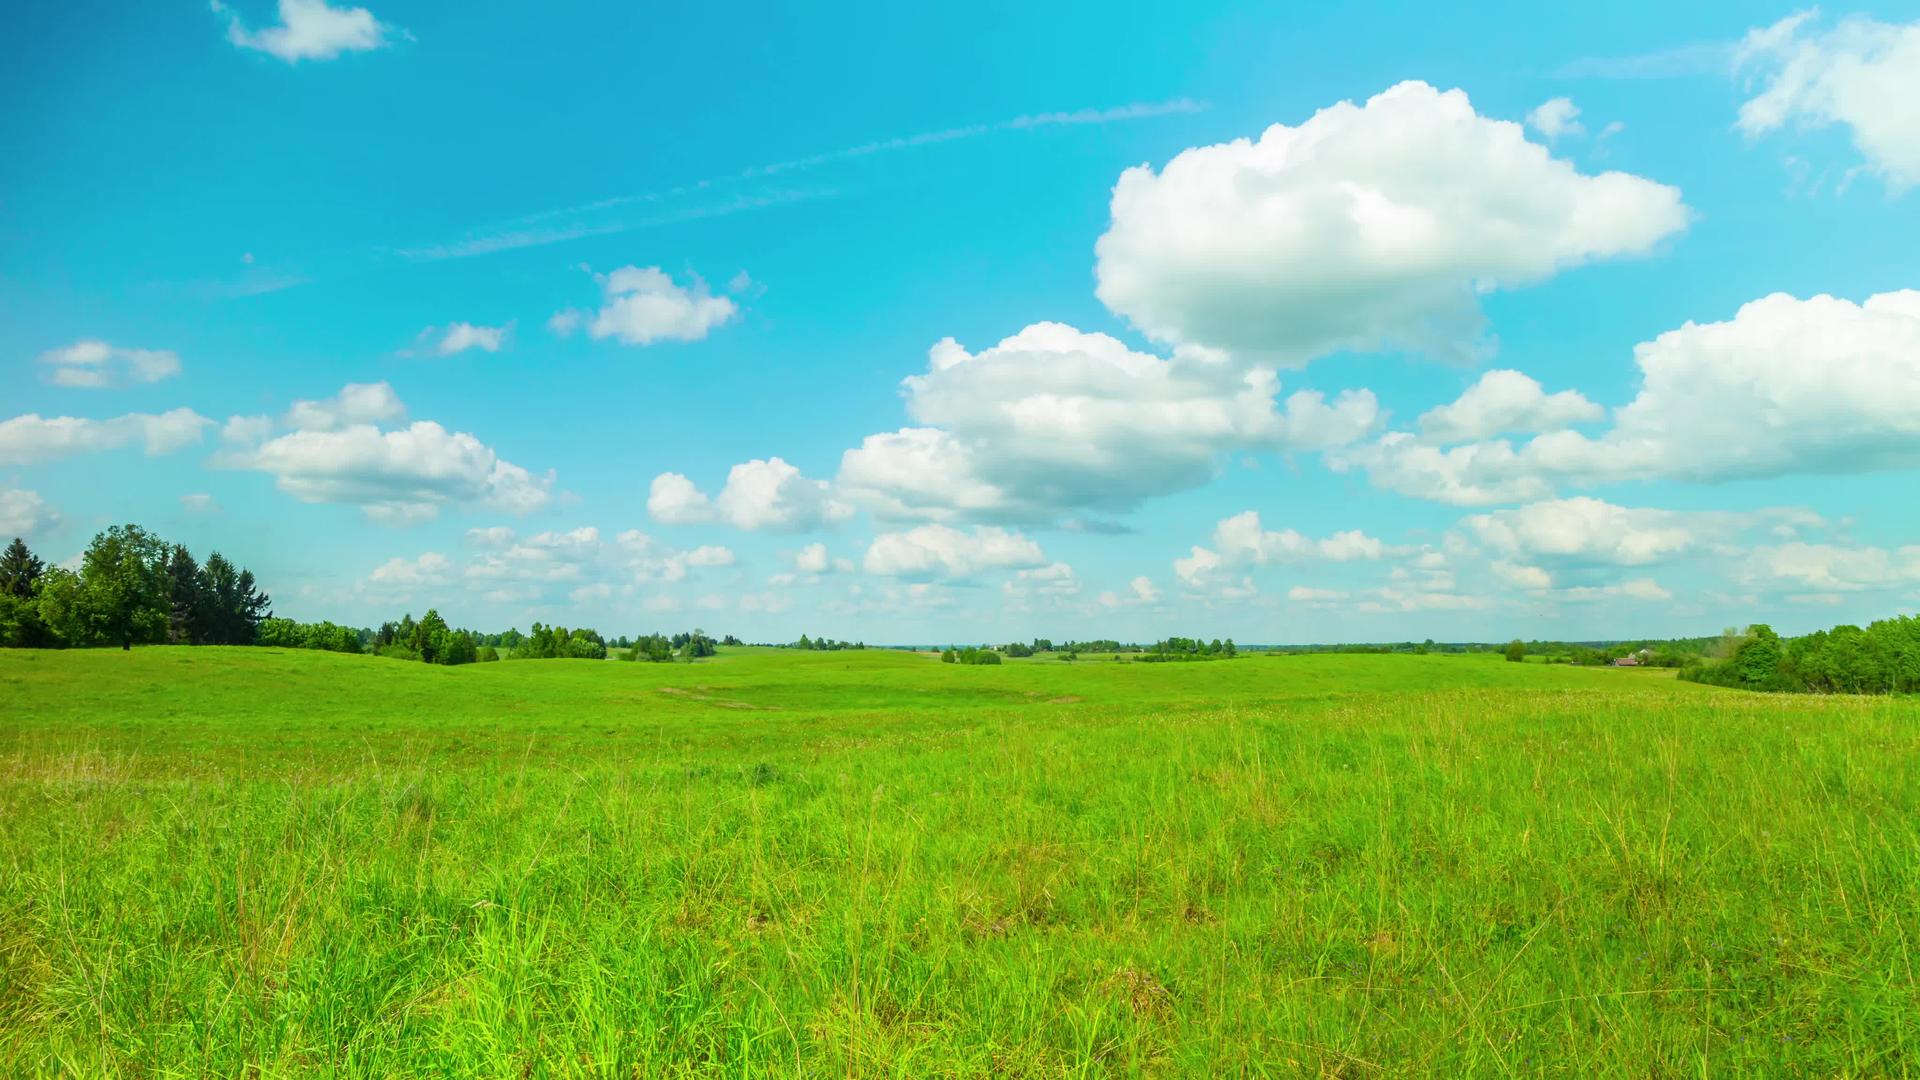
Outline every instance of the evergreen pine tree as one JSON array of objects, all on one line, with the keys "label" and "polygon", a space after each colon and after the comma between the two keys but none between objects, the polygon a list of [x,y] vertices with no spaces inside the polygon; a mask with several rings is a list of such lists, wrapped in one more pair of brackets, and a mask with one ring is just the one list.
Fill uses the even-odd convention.
[{"label": "evergreen pine tree", "polygon": [[35,583],[45,570],[45,563],[34,555],[21,538],[16,537],[0,557],[0,591],[4,591],[22,599],[30,598],[33,594]]},{"label": "evergreen pine tree", "polygon": [[169,616],[168,641],[172,644],[196,644],[198,640],[195,635],[198,593],[200,581],[200,568],[188,549],[181,545],[175,545],[168,554],[166,568],[167,587],[169,592]]}]

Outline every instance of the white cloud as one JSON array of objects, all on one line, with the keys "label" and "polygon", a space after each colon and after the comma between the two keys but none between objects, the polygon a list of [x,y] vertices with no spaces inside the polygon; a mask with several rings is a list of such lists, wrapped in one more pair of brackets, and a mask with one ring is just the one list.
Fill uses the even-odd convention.
[{"label": "white cloud", "polygon": [[1356,468],[1365,470],[1374,486],[1416,497],[1462,506],[1478,506],[1535,499],[1550,495],[1553,487],[1545,480],[1522,467],[1511,445],[1503,440],[1446,448],[1428,445],[1407,432],[1389,432],[1372,443],[1335,453],[1327,462],[1336,473]]},{"label": "white cloud", "polygon": [[923,426],[871,436],[843,456],[837,487],[849,498],[883,517],[901,519],[1042,521],[1075,511],[1120,512],[1147,498],[1201,485],[1215,476],[1218,455],[1230,450],[1316,450],[1351,442],[1371,431],[1378,419],[1377,402],[1369,391],[1346,391],[1330,403],[1318,392],[1300,391],[1277,403],[1279,384],[1272,370],[1242,370],[1193,350],[1169,360],[1130,350],[1117,339],[1056,323],[1037,323],[975,355],[949,338],[931,348],[927,372],[903,381],[909,414]]},{"label": "white cloud", "polygon": [[1620,595],[1629,600],[1653,600],[1657,601],[1670,600],[1675,596],[1653,578],[1629,578],[1619,583]]},{"label": "white cloud", "polygon": [[23,489],[0,489],[0,537],[28,537],[54,525],[60,518],[37,492]]},{"label": "white cloud", "polygon": [[1868,165],[1895,193],[1920,182],[1920,96],[1920,22],[1889,25],[1864,16],[1847,17],[1831,30],[1814,29],[1815,11],[1792,15],[1769,27],[1750,32],[1737,54],[1738,65],[1762,73],[1763,90],[1741,106],[1737,127],[1750,136],[1764,135],[1786,126],[1821,127],[1836,123],[1846,125]]},{"label": "white cloud", "polygon": [[169,453],[200,442],[212,421],[184,407],[159,414],[133,413],[107,419],[48,417],[30,413],[0,422],[0,465],[30,464],[81,453],[115,449],[139,442],[150,456]]},{"label": "white cloud", "polygon": [[414,559],[396,557],[383,564],[370,573],[367,582],[379,591],[409,595],[417,588],[442,586],[450,582],[454,566],[445,556],[435,552],[426,552]]},{"label": "white cloud", "polygon": [[1389,585],[1367,591],[1356,607],[1359,612],[1371,614],[1479,610],[1491,605],[1486,597],[1459,593],[1439,586],[1415,584],[1411,585]]},{"label": "white cloud", "polygon": [[1318,606],[1335,604],[1347,599],[1350,594],[1344,591],[1296,585],[1290,588],[1286,594],[1288,599],[1295,602]]},{"label": "white cloud", "polygon": [[1589,602],[1624,599],[1652,602],[1663,602],[1672,599],[1672,592],[1650,578],[1636,578],[1613,584],[1597,586],[1577,586],[1558,590],[1548,594],[1554,600],[1570,602]]},{"label": "white cloud", "polygon": [[1653,580],[1645,577],[1622,582],[1619,586],[1623,594],[1631,598],[1655,601],[1671,600],[1673,594]]},{"label": "white cloud", "polygon": [[1616,171],[1588,177],[1527,138],[1520,124],[1480,117],[1464,93],[1407,81],[1357,107],[1348,101],[1322,110],[1298,127],[1273,125],[1259,139],[1188,149],[1156,173],[1149,165],[1128,169],[1114,187],[1111,228],[1097,242],[1099,297],[1156,340],[1208,346],[1283,363],[1300,363],[1337,349],[1409,348],[1453,359],[1475,355],[1483,323],[1476,296],[1490,289],[1528,285],[1585,262],[1644,253],[1685,227],[1689,216],[1677,189]]},{"label": "white cloud", "polygon": [[291,64],[304,59],[327,60],[346,52],[375,50],[386,46],[394,36],[404,36],[404,32],[378,21],[366,8],[329,6],[324,0],[278,0],[279,24],[251,31],[223,0],[211,0],[211,11],[228,18],[228,41],[242,48],[267,53]]},{"label": "white cloud", "polygon": [[[417,560],[395,559],[377,571],[370,584],[412,583],[417,578],[432,584],[460,583],[467,591],[501,603],[556,602],[562,595],[573,601],[631,601],[642,586],[687,582],[697,570],[735,565],[736,555],[726,547],[708,546],[686,551],[667,549],[639,531],[629,530],[608,541],[592,525],[522,536],[507,525],[468,529],[465,539],[474,551],[462,565],[433,552]],[[643,604],[647,610],[656,610],[657,604]]]},{"label": "white cloud", "polygon": [[1114,591],[1103,591],[1097,598],[1097,602],[1105,608],[1112,609],[1133,605],[1148,606],[1158,603],[1161,597],[1160,591],[1148,577],[1138,575],[1129,582],[1127,593],[1123,595]]},{"label": "white cloud", "polygon": [[1920,544],[1892,550],[1875,547],[1855,547],[1797,542],[1755,549],[1740,568],[1738,576],[1751,586],[1784,585],[1811,591],[1837,593],[1887,589],[1920,582]]},{"label": "white cloud", "polygon": [[1698,529],[1715,515],[1683,513],[1658,509],[1621,507],[1589,496],[1537,502],[1520,508],[1470,516],[1462,523],[1485,544],[1508,557],[1557,559],[1576,564],[1635,566],[1668,561],[1697,550],[1703,541]]},{"label": "white cloud", "polygon": [[404,407],[386,383],[348,385],[333,399],[297,402],[286,416],[291,432],[250,445],[238,445],[214,457],[215,465],[271,473],[280,489],[305,502],[357,505],[372,519],[402,525],[432,518],[444,504],[471,504],[522,514],[545,506],[551,498],[552,474],[541,478],[506,460],[470,433],[451,432],[433,421],[417,421],[406,427],[383,431],[376,423],[405,416]]},{"label": "white cloud", "polygon": [[179,500],[183,508],[192,513],[213,513],[220,509],[212,494],[202,493],[181,494]]},{"label": "white cloud", "polygon": [[103,341],[88,339],[40,354],[39,362],[49,366],[48,379],[56,385],[79,388],[105,388],[137,383],[153,383],[176,375],[182,370],[178,356],[171,351],[114,347]]},{"label": "white cloud", "polygon": [[1018,570],[1012,579],[1003,584],[1003,592],[1011,598],[1020,599],[1032,596],[1055,597],[1068,597],[1078,595],[1081,591],[1081,584],[1072,567],[1065,562],[1054,562],[1041,566]]},{"label": "white cloud", "polygon": [[823,543],[816,542],[803,548],[793,556],[793,565],[798,572],[808,574],[819,574],[827,572],[829,568],[829,557],[827,549]]},{"label": "white cloud", "polygon": [[713,513],[711,503],[687,477],[675,473],[663,473],[655,477],[651,484],[647,506],[650,517],[657,521],[668,524],[696,524],[710,521]]},{"label": "white cloud", "polygon": [[1518,449],[1503,439],[1442,449],[1422,444],[1408,433],[1393,432],[1366,446],[1338,452],[1328,460],[1335,469],[1364,468],[1375,486],[1459,505],[1484,505],[1545,497],[1558,480],[1587,484],[1658,478],[1709,482],[1802,473],[1856,473],[1920,467],[1920,291],[1906,290],[1875,295],[1860,304],[1823,295],[1804,301],[1780,293],[1744,305],[1729,322],[1684,325],[1634,349],[1643,384],[1633,401],[1615,411],[1612,426],[1595,437],[1566,429],[1540,434]]},{"label": "white cloud", "polygon": [[688,551],[677,551],[664,547],[645,534],[635,530],[629,530],[616,537],[616,548],[609,556],[633,582],[674,584],[687,579],[691,570],[735,565],[736,557],[730,549],[720,546],[707,545]]},{"label": "white cloud", "polygon": [[[646,345],[665,340],[689,342],[704,339],[712,329],[734,318],[739,308],[731,298],[714,295],[696,275],[687,286],[677,285],[669,275],[657,267],[624,266],[598,278],[603,288],[603,305],[587,324],[588,333],[595,339],[613,337],[627,345]],[[566,334],[585,317],[561,312],[548,323],[557,333]]]},{"label": "white cloud", "polygon": [[264,415],[248,416],[231,416],[222,426],[220,434],[222,441],[234,444],[248,445],[262,441],[273,434],[275,426],[272,418]]},{"label": "white cloud", "polygon": [[1552,575],[1541,567],[1513,563],[1502,560],[1496,560],[1489,566],[1495,578],[1510,587],[1528,590],[1546,590],[1552,586]]},{"label": "white cloud", "polygon": [[815,542],[787,555],[796,573],[779,575],[780,584],[815,583],[821,576],[832,573],[845,574],[855,571],[855,565],[850,559],[832,556],[824,543]]},{"label": "white cloud", "polygon": [[887,519],[923,518],[950,521],[1015,516],[1044,516],[1047,508],[1025,501],[978,476],[971,448],[944,430],[933,428],[908,428],[867,436],[859,447],[844,452],[835,486],[852,500]]},{"label": "white cloud", "polygon": [[1578,119],[1582,111],[1568,98],[1563,96],[1550,99],[1538,106],[1528,114],[1527,125],[1551,141],[1566,135],[1584,135],[1584,128]]},{"label": "white cloud", "polygon": [[682,525],[716,522],[751,531],[802,532],[849,517],[851,509],[834,497],[826,483],[805,478],[797,468],[778,457],[753,460],[733,466],[719,495],[710,499],[685,476],[675,473],[658,474],[651,484],[648,502],[649,515],[661,523]]},{"label": "white cloud", "polygon": [[686,566],[703,568],[733,566],[736,559],[734,552],[724,546],[710,545],[703,545],[692,550],[685,555]]},{"label": "white cloud", "polygon": [[499,352],[512,328],[511,322],[498,328],[455,321],[444,328],[430,326],[419,333],[421,341],[439,337],[432,347],[434,354],[442,357],[451,356],[470,349],[477,349],[489,353]]},{"label": "white cloud", "polygon": [[512,543],[517,535],[515,530],[506,526],[470,528],[465,535],[467,542],[471,545],[484,548],[502,548]]},{"label": "white cloud", "polygon": [[882,576],[916,578],[968,578],[989,570],[1031,568],[1047,564],[1039,545],[1018,533],[995,527],[976,527],[968,532],[938,524],[928,524],[902,532],[884,533],[875,536],[864,557],[864,569],[869,573]]},{"label": "white cloud", "polygon": [[596,528],[588,526],[565,531],[546,531],[520,539],[509,529],[505,540],[494,530],[469,530],[468,539],[484,549],[461,567],[460,576],[472,588],[515,600],[533,600],[554,586],[579,582],[602,571],[606,549]]},{"label": "white cloud", "polygon": [[1861,305],[1823,295],[1804,301],[1779,293],[1743,306],[1730,322],[1685,325],[1635,349],[1644,384],[1634,400],[1618,411],[1614,428],[1597,441],[1570,432],[1541,437],[1527,452],[1544,467],[1598,479],[1619,479],[1650,472],[1679,478],[1709,480],[1799,472],[1856,472],[1920,465],[1920,291],[1906,290],[1872,296]]},{"label": "white cloud", "polygon": [[1292,529],[1273,531],[1264,529],[1258,512],[1249,510],[1217,522],[1212,538],[1214,549],[1194,547],[1187,558],[1174,560],[1175,575],[1187,585],[1203,586],[1218,572],[1234,567],[1310,561],[1343,562],[1380,559],[1395,551],[1385,543],[1358,530],[1346,530],[1316,541]]},{"label": "white cloud", "polygon": [[1420,416],[1418,423],[1424,436],[1438,442],[1461,442],[1488,438],[1499,434],[1553,431],[1575,424],[1603,420],[1605,411],[1573,389],[1547,395],[1538,381],[1516,370],[1490,370],[1453,402],[1433,409]]},{"label": "white cloud", "polygon": [[1195,545],[1191,548],[1188,556],[1175,559],[1172,564],[1177,578],[1188,586],[1201,587],[1210,582],[1223,567],[1224,561],[1217,551]]},{"label": "white cloud", "polygon": [[386,423],[401,420],[405,415],[405,408],[389,383],[381,382],[366,384],[346,384],[338,394],[327,400],[296,400],[284,419],[290,427],[303,431],[330,431],[353,425]]}]

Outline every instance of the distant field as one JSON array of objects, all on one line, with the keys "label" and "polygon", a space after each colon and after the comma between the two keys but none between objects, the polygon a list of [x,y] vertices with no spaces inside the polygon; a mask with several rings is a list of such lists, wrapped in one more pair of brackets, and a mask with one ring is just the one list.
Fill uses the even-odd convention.
[{"label": "distant field", "polygon": [[443,668],[372,658],[256,648],[0,653],[0,1076],[354,1076],[1909,1075],[1920,1066],[1920,701],[1751,695],[1674,682],[1669,673],[1511,664],[1490,656],[1254,656],[1209,663],[1021,662],[965,668],[923,654],[733,650],[691,666],[535,660]]}]

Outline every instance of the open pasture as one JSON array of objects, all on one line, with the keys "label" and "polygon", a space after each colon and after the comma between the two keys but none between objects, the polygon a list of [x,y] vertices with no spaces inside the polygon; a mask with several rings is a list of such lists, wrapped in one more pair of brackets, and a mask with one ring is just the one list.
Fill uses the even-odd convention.
[{"label": "open pasture", "polygon": [[1920,703],[1907,699],[1753,695],[1675,682],[1664,673],[1507,664],[1489,656],[1256,656],[1210,663],[1021,662],[969,668],[898,652],[735,650],[693,665],[531,660],[448,668],[307,651],[161,648],[0,653],[0,1075],[287,1076],[1905,1075],[1920,1065]]}]

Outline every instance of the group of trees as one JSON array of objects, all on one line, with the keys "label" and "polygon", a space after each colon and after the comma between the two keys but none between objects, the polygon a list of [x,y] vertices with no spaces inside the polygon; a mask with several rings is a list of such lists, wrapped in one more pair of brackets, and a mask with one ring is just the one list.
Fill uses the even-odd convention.
[{"label": "group of trees", "polygon": [[[500,660],[500,655],[493,646],[483,643],[482,636],[470,631],[451,627],[435,609],[430,609],[417,623],[408,612],[399,623],[387,622],[366,638],[366,645],[376,654],[391,658],[445,665],[456,665]],[[324,645],[310,644],[303,647],[316,648]],[[329,624],[309,624],[315,627],[322,627]]]},{"label": "group of trees", "polygon": [[1049,642],[1049,650],[1041,650],[1036,647],[1036,651],[1059,651],[1075,653],[1085,652],[1092,653],[1115,653],[1140,651],[1141,647],[1136,644],[1124,644],[1114,639],[1096,639],[1084,641],[1068,641],[1056,647]]},{"label": "group of trees", "polygon": [[77,570],[48,566],[17,537],[0,557],[0,644],[21,647],[70,647],[162,643],[185,644],[251,644],[271,611],[269,598],[258,590],[253,574],[214,551],[202,565],[183,545],[171,544],[135,525],[114,526],[95,536],[82,556]]},{"label": "group of trees", "polygon": [[366,641],[362,630],[325,621],[317,623],[304,623],[282,618],[267,618],[260,623],[254,643],[263,646],[310,649],[355,654],[365,651]]},{"label": "group of trees", "polygon": [[[690,632],[682,632],[669,636],[656,633],[644,635],[634,640],[625,658],[631,661],[643,661],[660,663],[671,662],[677,658],[688,661],[716,655],[719,644],[702,630],[696,629]],[[728,635],[726,641],[738,645],[738,639]]]},{"label": "group of trees", "polygon": [[990,648],[969,646],[961,647],[948,646],[941,652],[941,662],[946,663],[955,663],[969,665],[1000,665],[1003,661],[1000,653]]},{"label": "group of trees", "polygon": [[1235,658],[1239,652],[1232,639],[1204,641],[1200,639],[1179,637],[1169,637],[1153,644],[1138,659],[1143,662],[1198,661]]},{"label": "group of trees", "polygon": [[602,635],[592,629],[580,628],[572,630],[559,626],[547,626],[535,621],[524,639],[512,652],[511,659],[582,659],[605,660],[608,655],[607,645]]},{"label": "group of trees", "polygon": [[1845,624],[1792,639],[1783,639],[1766,624],[1756,624],[1737,634],[1730,631],[1710,659],[1681,668],[1681,679],[1766,691],[1826,693],[1884,694],[1920,692],[1920,617],[1899,616],[1870,623],[1866,628]]},{"label": "group of trees", "polygon": [[1030,643],[1010,642],[999,647],[999,651],[1008,657],[1023,658],[1055,651],[1055,647],[1052,639],[1034,638]]}]

